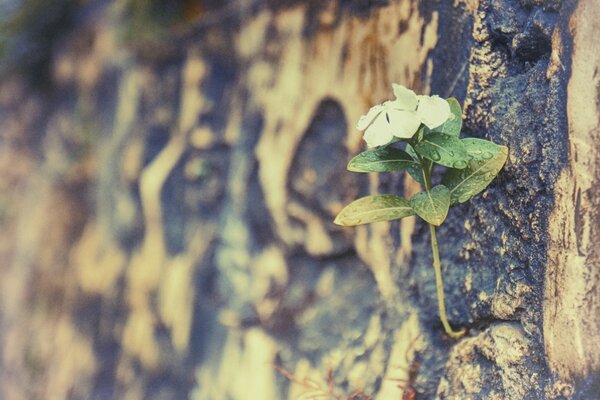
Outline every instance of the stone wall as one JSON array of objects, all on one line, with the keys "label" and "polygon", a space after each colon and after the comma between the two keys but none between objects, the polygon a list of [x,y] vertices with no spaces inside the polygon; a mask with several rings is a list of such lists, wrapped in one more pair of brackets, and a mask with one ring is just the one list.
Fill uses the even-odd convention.
[{"label": "stone wall", "polygon": [[[596,43],[600,8],[594,0],[261,1],[185,2],[185,18],[166,26],[146,26],[148,35],[127,29],[132,19],[123,3],[81,5],[68,31],[51,42],[43,85],[30,73],[6,75],[0,84],[1,241],[0,390],[5,399],[295,399],[304,393],[334,390],[339,399],[358,391],[375,399],[421,398],[426,399],[589,399],[599,386],[598,251],[598,161],[600,61]],[[347,229],[331,224],[343,205],[362,194],[382,192],[409,195],[420,189],[409,176],[355,174],[344,170],[348,159],[365,146],[354,124],[370,106],[390,97],[393,81],[421,92],[459,98],[464,109],[466,134],[509,146],[509,162],[489,189],[469,202],[452,208],[439,234],[449,317],[453,326],[469,328],[469,334],[457,342],[445,336],[439,322],[427,227],[414,218]]]}]

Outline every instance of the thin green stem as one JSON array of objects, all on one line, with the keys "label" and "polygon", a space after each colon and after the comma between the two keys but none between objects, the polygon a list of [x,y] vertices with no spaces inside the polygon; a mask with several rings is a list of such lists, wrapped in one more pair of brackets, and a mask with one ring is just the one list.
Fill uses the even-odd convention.
[{"label": "thin green stem", "polygon": [[457,331],[453,330],[448,321],[445,304],[444,290],[442,276],[441,266],[439,254],[439,249],[434,225],[429,224],[430,230],[432,252],[433,254],[433,265],[435,274],[438,303],[439,316],[445,331],[448,335],[455,339],[462,337],[465,334],[466,330]]},{"label": "thin green stem", "polygon": [[428,191],[431,189],[431,168],[429,168],[427,164],[427,160],[422,157],[417,153],[417,157],[418,157],[422,172],[425,185],[425,190]]},{"label": "thin green stem", "polygon": [[[433,264],[435,276],[438,301],[439,316],[445,331],[452,338],[457,339],[461,337],[465,334],[466,330],[457,331],[453,330],[448,320],[445,304],[445,300],[443,282],[440,258],[435,226],[429,223],[430,231],[433,259]],[[431,189],[431,175],[432,165],[427,163],[427,161],[419,156],[420,163],[422,168],[425,185],[425,190],[428,191]]]}]

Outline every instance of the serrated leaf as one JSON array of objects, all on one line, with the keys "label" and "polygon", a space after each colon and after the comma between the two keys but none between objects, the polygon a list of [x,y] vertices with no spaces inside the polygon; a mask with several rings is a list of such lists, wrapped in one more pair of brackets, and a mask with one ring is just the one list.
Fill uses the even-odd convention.
[{"label": "serrated leaf", "polygon": [[460,104],[456,98],[449,98],[446,100],[449,104],[452,116],[453,117],[440,126],[434,129],[436,132],[440,132],[448,134],[454,136],[458,138],[460,135],[462,127],[462,112]]},{"label": "serrated leaf", "polygon": [[468,155],[471,160],[487,160],[492,158],[496,156],[502,152],[500,146],[490,141],[485,140],[476,138],[466,138],[461,140],[465,146]]},{"label": "serrated leaf", "polygon": [[410,155],[415,161],[415,164],[408,167],[407,170],[411,177],[421,184],[425,185],[423,174],[420,164],[418,162],[418,157],[412,146],[409,144],[407,144],[405,149],[406,153]]},{"label": "serrated leaf", "polygon": [[374,195],[361,198],[354,201],[345,207],[338,215],[334,221],[335,224],[345,226],[352,226],[375,222],[396,220],[408,216],[415,214],[409,202],[405,199],[399,196],[391,195]]},{"label": "serrated leaf", "polygon": [[410,155],[403,151],[392,147],[385,147],[374,150],[369,150],[361,153],[354,157],[349,163],[347,167],[348,170],[354,172],[380,172],[401,171],[407,169],[410,164],[417,164]]},{"label": "serrated leaf", "polygon": [[500,152],[491,158],[484,160],[479,160],[471,161],[466,169],[460,170],[451,169],[446,172],[442,179],[442,184],[446,186],[450,189],[451,199],[452,204],[464,203],[485,189],[497,175],[504,165],[508,156],[508,147],[498,145]]},{"label": "serrated leaf", "polygon": [[438,185],[428,191],[415,194],[410,200],[410,204],[416,214],[432,225],[439,226],[446,218],[450,204],[450,191],[445,185]]},{"label": "serrated leaf", "polygon": [[439,132],[432,132],[425,136],[415,147],[415,151],[422,156],[440,165],[458,169],[466,168],[469,160],[465,146],[460,139],[451,135]]}]

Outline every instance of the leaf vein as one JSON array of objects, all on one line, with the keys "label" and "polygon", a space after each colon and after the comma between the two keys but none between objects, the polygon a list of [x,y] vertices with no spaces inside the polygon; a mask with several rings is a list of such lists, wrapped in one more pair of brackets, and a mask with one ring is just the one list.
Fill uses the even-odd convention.
[{"label": "leaf vein", "polygon": [[369,215],[367,214],[382,212],[393,210],[399,210],[397,211],[406,210],[412,210],[412,208],[410,207],[405,206],[401,207],[393,207],[381,208],[373,210],[363,211],[365,212],[359,212],[353,213],[353,215],[358,216]]},{"label": "leaf vein", "polygon": [[425,140],[423,141],[439,148],[440,149],[444,151],[450,155],[451,153],[450,151],[444,148],[444,147],[439,145],[435,143],[430,141],[431,140]]},{"label": "leaf vein", "polygon": [[450,190],[451,194],[455,192],[454,191],[464,183],[470,179],[476,174],[483,168],[488,165],[493,161],[495,161],[496,160],[492,159],[483,164],[476,170],[471,174],[464,179],[457,185],[453,188]]}]

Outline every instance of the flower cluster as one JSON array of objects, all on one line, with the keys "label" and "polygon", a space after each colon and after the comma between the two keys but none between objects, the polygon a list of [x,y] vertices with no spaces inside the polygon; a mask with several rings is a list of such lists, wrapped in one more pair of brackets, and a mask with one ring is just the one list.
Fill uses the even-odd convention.
[{"label": "flower cluster", "polygon": [[396,99],[373,106],[368,112],[359,119],[356,128],[361,131],[365,131],[364,138],[369,147],[381,146],[390,143],[394,137],[405,139],[411,139],[422,124],[431,129],[438,127],[447,121],[452,115],[448,102],[438,96],[417,95],[411,90],[401,85],[393,84],[393,91]]}]

